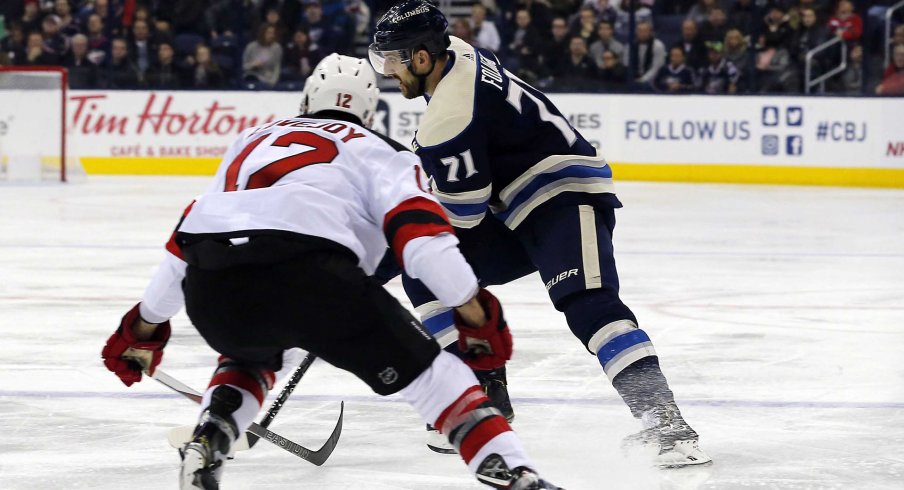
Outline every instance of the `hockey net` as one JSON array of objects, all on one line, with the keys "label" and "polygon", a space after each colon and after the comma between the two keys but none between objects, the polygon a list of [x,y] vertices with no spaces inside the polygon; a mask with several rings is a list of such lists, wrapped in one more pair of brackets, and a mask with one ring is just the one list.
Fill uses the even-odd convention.
[{"label": "hockey net", "polygon": [[84,176],[84,172],[70,149],[66,120],[67,74],[65,69],[57,67],[0,67],[0,181],[70,181]]}]

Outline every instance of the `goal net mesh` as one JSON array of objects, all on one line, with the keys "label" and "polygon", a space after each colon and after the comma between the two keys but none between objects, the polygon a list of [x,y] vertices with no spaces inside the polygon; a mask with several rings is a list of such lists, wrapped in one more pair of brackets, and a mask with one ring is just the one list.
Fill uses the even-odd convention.
[{"label": "goal net mesh", "polygon": [[63,70],[21,70],[5,68],[0,70],[0,179],[19,181],[54,180],[67,180],[85,175],[70,149],[71,144],[66,136],[67,129],[64,118],[65,79]]}]

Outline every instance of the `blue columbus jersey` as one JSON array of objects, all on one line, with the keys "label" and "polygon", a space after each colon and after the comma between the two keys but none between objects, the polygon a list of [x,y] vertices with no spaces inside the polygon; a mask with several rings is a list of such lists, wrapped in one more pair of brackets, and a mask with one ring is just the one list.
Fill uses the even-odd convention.
[{"label": "blue columbus jersey", "polygon": [[434,194],[444,207],[454,226],[465,228],[476,226],[489,211],[513,230],[535,209],[552,201],[604,202],[614,207],[621,207],[614,194],[611,170],[606,162],[544,95],[503,68],[494,57],[484,55],[454,36],[450,48],[449,67],[430,98],[414,142],[414,147],[431,179]]}]

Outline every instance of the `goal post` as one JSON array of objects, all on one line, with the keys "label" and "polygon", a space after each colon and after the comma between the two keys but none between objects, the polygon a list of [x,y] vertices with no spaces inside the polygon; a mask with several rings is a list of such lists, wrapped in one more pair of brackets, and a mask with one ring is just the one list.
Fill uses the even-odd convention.
[{"label": "goal post", "polygon": [[73,158],[67,133],[67,104],[68,76],[66,68],[49,66],[0,66],[0,180],[58,180],[64,182],[72,179],[74,169],[78,167],[77,159]]}]

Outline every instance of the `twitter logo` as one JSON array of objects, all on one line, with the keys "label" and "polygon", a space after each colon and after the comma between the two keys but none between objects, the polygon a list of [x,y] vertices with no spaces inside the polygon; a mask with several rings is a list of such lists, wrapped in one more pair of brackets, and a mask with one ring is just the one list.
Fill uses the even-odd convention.
[{"label": "twitter logo", "polygon": [[786,122],[788,126],[801,126],[803,121],[803,112],[802,107],[798,106],[789,106],[786,110]]}]

